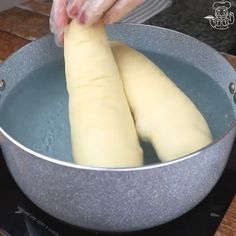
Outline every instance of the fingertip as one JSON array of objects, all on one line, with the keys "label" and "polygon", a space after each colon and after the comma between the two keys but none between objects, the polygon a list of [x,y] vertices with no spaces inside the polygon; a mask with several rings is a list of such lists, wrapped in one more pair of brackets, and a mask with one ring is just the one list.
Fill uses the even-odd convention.
[{"label": "fingertip", "polygon": [[78,18],[78,22],[81,24],[85,25],[87,21],[87,15],[85,11],[82,11]]},{"label": "fingertip", "polygon": [[102,21],[104,13],[110,8],[112,7],[112,5],[118,0],[87,0],[83,5],[81,9],[82,9],[82,13],[79,20],[81,23],[88,26],[96,23],[100,21]]},{"label": "fingertip", "polygon": [[58,47],[63,47],[64,43],[64,32],[57,34],[54,35],[54,38],[55,42]]},{"label": "fingertip", "polygon": [[71,18],[73,19],[74,18],[79,14],[79,8],[76,4],[72,3],[73,4],[68,4],[67,8],[66,9],[67,15]]},{"label": "fingertip", "polygon": [[108,25],[108,24],[112,24],[113,23],[109,18],[105,17],[102,19],[103,24]]},{"label": "fingertip", "polygon": [[97,22],[101,17],[100,15],[98,16],[94,15],[90,15],[86,12],[88,11],[82,11],[77,20],[79,24],[87,26],[89,26]]},{"label": "fingertip", "polygon": [[114,7],[112,8],[104,15],[103,20],[105,24],[111,24],[116,22],[120,20],[123,16],[122,12],[117,9],[117,7]]},{"label": "fingertip", "polygon": [[67,5],[66,4],[67,0],[59,0],[54,2],[51,11],[50,21],[50,25],[52,32],[58,32],[58,30],[64,29],[69,22],[69,18],[66,10]]},{"label": "fingertip", "polygon": [[106,24],[110,24],[115,23],[118,19],[119,21],[118,17],[111,16],[110,14],[106,14],[103,18],[103,23]]},{"label": "fingertip", "polygon": [[131,11],[135,9],[138,6],[144,2],[144,0],[134,0],[130,1],[126,0],[120,0],[115,3],[117,4],[113,4],[115,5],[107,11],[103,19],[104,23],[107,24],[111,24],[116,22],[120,20]]},{"label": "fingertip", "polygon": [[98,14],[99,15],[89,15],[85,13],[84,18],[82,22],[84,25],[88,26],[98,23],[101,19],[102,21],[102,15]]}]

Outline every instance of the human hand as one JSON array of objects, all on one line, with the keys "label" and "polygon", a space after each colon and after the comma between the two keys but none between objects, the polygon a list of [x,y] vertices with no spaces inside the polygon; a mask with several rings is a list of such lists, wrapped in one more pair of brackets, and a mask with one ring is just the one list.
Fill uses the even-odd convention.
[{"label": "human hand", "polygon": [[54,33],[57,45],[63,45],[64,30],[67,25],[70,21],[72,19],[76,18],[79,23],[87,25],[91,25],[101,19],[106,24],[114,23],[120,19],[136,7],[144,2],[144,0],[54,0],[51,12],[50,23],[51,32]]}]

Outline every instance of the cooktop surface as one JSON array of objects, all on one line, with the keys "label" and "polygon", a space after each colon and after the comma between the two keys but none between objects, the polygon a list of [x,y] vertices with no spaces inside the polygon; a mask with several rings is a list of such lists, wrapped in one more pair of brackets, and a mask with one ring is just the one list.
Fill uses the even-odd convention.
[{"label": "cooktop surface", "polygon": [[[89,231],[71,226],[59,221],[41,210],[36,206],[23,194],[14,181],[9,172],[1,152],[0,153],[0,236],[55,236],[62,235],[60,236],[87,235],[110,235],[107,233]],[[218,183],[209,195],[197,206],[188,213],[173,221],[158,227],[143,231],[128,233],[126,235],[146,235],[173,236],[177,235],[186,236],[213,236],[221,221],[232,199],[236,192],[236,187],[235,183],[236,177],[236,172],[231,168],[229,163]],[[230,158],[235,158],[234,151],[233,151]]]}]

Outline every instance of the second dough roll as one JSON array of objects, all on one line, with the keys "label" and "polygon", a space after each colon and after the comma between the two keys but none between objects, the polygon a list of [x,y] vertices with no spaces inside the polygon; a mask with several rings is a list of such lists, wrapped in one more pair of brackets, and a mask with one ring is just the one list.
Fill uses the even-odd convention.
[{"label": "second dough roll", "polygon": [[141,138],[151,142],[155,149],[159,158],[163,161],[169,161],[186,155],[198,150],[207,145],[212,141],[212,136],[207,123],[197,108],[193,103],[158,67],[142,54],[133,49],[118,42],[112,42],[112,50],[123,80],[126,95],[133,114],[137,130]]}]

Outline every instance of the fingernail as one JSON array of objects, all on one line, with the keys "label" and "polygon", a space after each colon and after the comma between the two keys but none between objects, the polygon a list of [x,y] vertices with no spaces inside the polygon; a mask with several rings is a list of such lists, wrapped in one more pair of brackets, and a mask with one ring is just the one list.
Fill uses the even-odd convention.
[{"label": "fingernail", "polygon": [[68,15],[70,16],[68,17],[74,18],[77,14],[78,11],[76,6],[75,6],[70,9],[72,10],[70,10]]},{"label": "fingernail", "polygon": [[79,18],[79,22],[82,24],[86,24],[87,16],[84,10],[80,15]]},{"label": "fingernail", "polygon": [[77,6],[78,5],[69,5],[67,11],[68,16],[71,18],[73,18],[77,16],[79,12],[79,10]]}]

